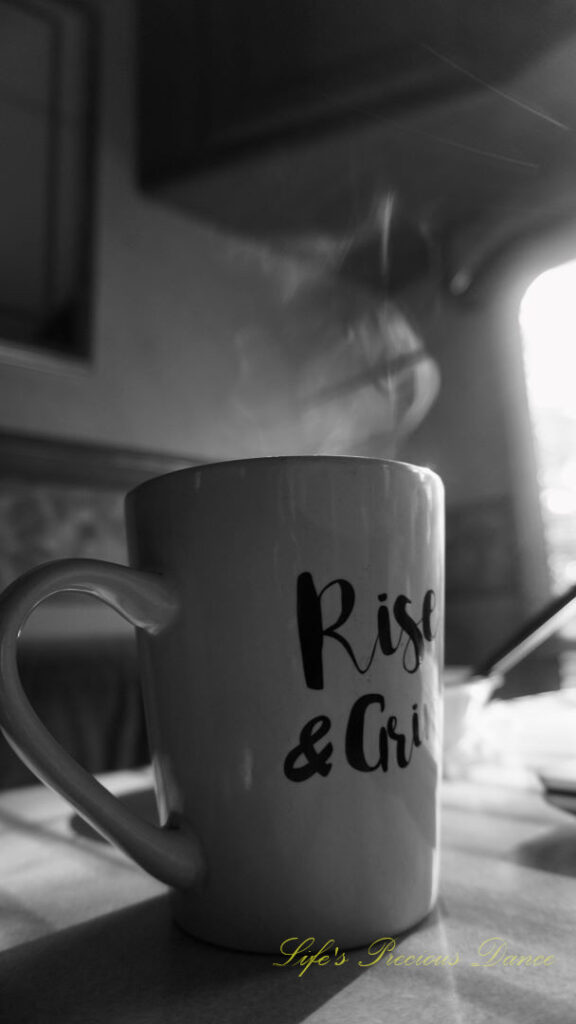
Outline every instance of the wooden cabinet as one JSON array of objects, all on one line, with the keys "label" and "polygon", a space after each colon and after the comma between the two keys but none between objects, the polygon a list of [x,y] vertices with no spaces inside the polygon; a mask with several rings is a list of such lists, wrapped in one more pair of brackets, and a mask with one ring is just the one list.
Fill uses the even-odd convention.
[{"label": "wooden cabinet", "polygon": [[458,4],[435,0],[391,0],[295,0],[280,4],[264,0],[163,0],[141,0],[139,36],[139,171],[143,186],[194,214],[231,229],[257,236],[349,231],[389,189],[402,187],[410,203],[421,190],[423,150],[430,144],[417,132],[407,136],[397,126],[408,113],[427,111],[431,103],[471,88],[471,79],[459,74],[427,44],[441,38],[451,53],[470,43],[470,24]]},{"label": "wooden cabinet", "polygon": [[[515,208],[536,175],[554,195],[555,167],[563,162],[573,171],[572,137],[562,127],[574,121],[574,88],[568,85],[576,44],[576,14],[566,0],[506,0],[491,0],[475,5],[455,0],[241,0],[139,0],[139,173],[141,185],[157,198],[234,233],[275,240],[323,235],[348,237],[364,225],[387,196],[393,196],[406,219],[437,242],[470,223],[473,231],[507,207]],[[531,206],[530,195],[519,202]]]}]

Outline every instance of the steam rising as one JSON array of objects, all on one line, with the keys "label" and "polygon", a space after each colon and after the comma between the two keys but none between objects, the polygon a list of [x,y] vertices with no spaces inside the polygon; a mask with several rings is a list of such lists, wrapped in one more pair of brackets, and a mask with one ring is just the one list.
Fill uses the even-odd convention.
[{"label": "steam rising", "polygon": [[[299,241],[283,252],[271,248],[235,245],[234,257],[257,262],[271,290],[276,306],[264,329],[259,326],[241,329],[233,339],[238,376],[232,400],[241,419],[258,440],[258,450],[247,453],[255,455],[299,454],[372,454],[390,458],[395,454],[398,441],[419,423],[436,397],[439,386],[438,370],[401,308],[386,295],[389,227],[394,208],[391,196],[380,205],[376,218],[352,239],[338,240],[317,237]],[[371,284],[348,277],[341,271],[362,245],[369,255]]]}]

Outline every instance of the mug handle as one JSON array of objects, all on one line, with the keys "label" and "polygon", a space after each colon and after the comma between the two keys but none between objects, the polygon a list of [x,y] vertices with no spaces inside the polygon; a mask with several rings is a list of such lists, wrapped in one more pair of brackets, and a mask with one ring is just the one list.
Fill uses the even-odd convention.
[{"label": "mug handle", "polygon": [[112,607],[133,625],[157,635],[173,621],[179,610],[179,602],[175,592],[161,576],[111,563],[88,559],[66,559],[48,563],[30,571],[10,586],[0,598],[0,728],[17,754],[40,779],[67,799],[96,830],[113,842],[149,873],[169,885],[185,889],[198,883],[206,869],[199,842],[184,819],[159,827],[146,822],[128,809],[62,748],[37,717],[23,690],[17,666],[17,644],[20,631],[30,614],[41,601],[61,591],[73,591],[91,594]]}]

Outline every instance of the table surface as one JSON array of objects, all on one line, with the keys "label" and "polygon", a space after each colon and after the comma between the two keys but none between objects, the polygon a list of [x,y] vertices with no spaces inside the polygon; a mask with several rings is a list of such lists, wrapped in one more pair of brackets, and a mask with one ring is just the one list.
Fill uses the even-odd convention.
[{"label": "table surface", "polygon": [[[269,1024],[374,1024],[422,1021],[447,1024],[484,1024],[491,1021],[531,1024],[573,1024],[576,1018],[576,818],[547,804],[535,774],[509,771],[444,782],[441,890],[438,907],[427,920],[372,966],[360,966],[376,959],[359,950],[349,954],[346,963],[313,966],[301,977],[297,968],[276,966],[283,957],[242,954],[216,949],[185,936],[171,921],[167,888],[147,876],[116,849],[73,827],[71,810],[59,797],[40,786],[0,794],[0,1019],[8,1024],[66,1022],[120,1024],[209,1024],[237,1024],[258,1018]],[[119,773],[105,780],[114,792],[125,794],[150,786],[149,772]],[[520,965],[517,956],[533,958]]]}]

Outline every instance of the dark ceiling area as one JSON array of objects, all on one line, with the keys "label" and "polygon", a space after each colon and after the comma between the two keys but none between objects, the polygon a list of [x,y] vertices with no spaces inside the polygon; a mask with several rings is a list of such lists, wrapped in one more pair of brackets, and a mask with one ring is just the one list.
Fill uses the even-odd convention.
[{"label": "dark ceiling area", "polygon": [[441,253],[444,283],[452,295],[463,295],[478,285],[498,260],[538,238],[558,237],[559,251],[576,252],[576,6],[566,0],[490,0],[479,5],[459,0],[355,0],[295,0],[281,7],[266,0],[194,0],[190,2],[140,0],[139,57],[139,170],[142,186],[159,199],[230,232],[289,247],[315,237],[358,240],[347,254],[346,273],[369,273],[370,249],[379,243],[385,218],[396,250],[399,285],[420,267],[423,252]]}]

